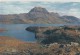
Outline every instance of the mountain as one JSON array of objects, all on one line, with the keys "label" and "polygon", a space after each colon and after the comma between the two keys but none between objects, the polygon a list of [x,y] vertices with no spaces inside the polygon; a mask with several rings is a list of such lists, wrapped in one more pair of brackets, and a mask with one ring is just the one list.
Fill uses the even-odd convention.
[{"label": "mountain", "polygon": [[15,22],[19,23],[23,23],[23,21],[18,17],[20,16],[16,14],[10,15],[11,14],[7,15],[0,15],[0,23],[17,23]]},{"label": "mountain", "polygon": [[[32,23],[37,24],[35,23],[42,24],[50,24],[48,23],[53,24],[60,24],[73,23],[77,23],[75,22],[80,23],[80,20],[78,18],[69,16],[65,17],[67,16],[62,16],[62,17],[57,13],[52,12],[48,12],[45,8],[39,7],[35,7],[32,9],[27,13],[19,14],[12,14],[4,15],[0,15],[0,23],[11,23],[9,24],[14,23],[14,24],[21,23]],[[78,21],[77,22],[77,20],[78,20]]]},{"label": "mountain", "polygon": [[67,20],[69,23],[80,23],[80,19],[76,17],[72,16],[63,16],[63,19]]},{"label": "mountain", "polygon": [[32,9],[31,10],[28,14],[28,17],[32,19],[37,18],[35,19],[42,18],[48,18],[49,14],[49,12],[44,8],[39,7],[35,7]]}]

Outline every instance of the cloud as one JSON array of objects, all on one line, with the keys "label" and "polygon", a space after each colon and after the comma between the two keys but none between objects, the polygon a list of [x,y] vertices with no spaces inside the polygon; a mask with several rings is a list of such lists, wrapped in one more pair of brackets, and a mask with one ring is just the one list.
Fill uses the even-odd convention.
[{"label": "cloud", "polygon": [[57,11],[62,17],[63,15],[74,16],[80,18],[80,10],[75,8],[71,8],[70,10],[58,11]]},{"label": "cloud", "polygon": [[80,18],[80,10],[75,8],[73,8],[69,10],[67,14],[68,15],[76,16],[76,17]]}]

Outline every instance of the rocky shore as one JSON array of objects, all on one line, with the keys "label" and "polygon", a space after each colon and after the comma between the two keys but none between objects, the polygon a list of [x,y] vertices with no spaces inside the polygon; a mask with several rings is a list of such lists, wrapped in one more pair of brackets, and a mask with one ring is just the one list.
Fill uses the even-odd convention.
[{"label": "rocky shore", "polygon": [[27,30],[35,33],[35,36],[37,40],[41,43],[46,44],[55,43],[53,42],[61,43],[65,44],[73,42],[77,42],[80,43],[80,26],[60,26],[56,27],[29,27],[25,29]]}]

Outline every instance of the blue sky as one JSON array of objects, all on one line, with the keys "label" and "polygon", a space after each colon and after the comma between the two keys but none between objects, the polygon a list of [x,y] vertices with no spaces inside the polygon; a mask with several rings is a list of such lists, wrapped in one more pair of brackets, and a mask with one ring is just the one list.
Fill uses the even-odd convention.
[{"label": "blue sky", "polygon": [[24,13],[28,13],[33,7],[38,6],[46,8],[49,12],[56,12],[60,14],[61,15],[70,15],[75,16],[80,18],[80,2],[38,2],[40,1],[27,2],[16,1],[12,2],[0,2],[0,14],[15,14]]}]

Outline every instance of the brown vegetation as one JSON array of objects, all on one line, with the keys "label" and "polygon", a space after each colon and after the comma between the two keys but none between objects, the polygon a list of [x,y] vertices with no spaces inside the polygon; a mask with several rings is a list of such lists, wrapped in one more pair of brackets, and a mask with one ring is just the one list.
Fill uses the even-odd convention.
[{"label": "brown vegetation", "polygon": [[24,42],[17,40],[18,39],[8,37],[0,36],[0,55],[7,55],[5,54],[10,55],[61,55],[59,54],[64,55],[68,55],[66,54],[70,55],[73,55],[80,54],[80,47],[78,46],[68,46],[61,44],[57,44],[53,43],[49,45],[44,45],[36,43],[32,43]]}]

